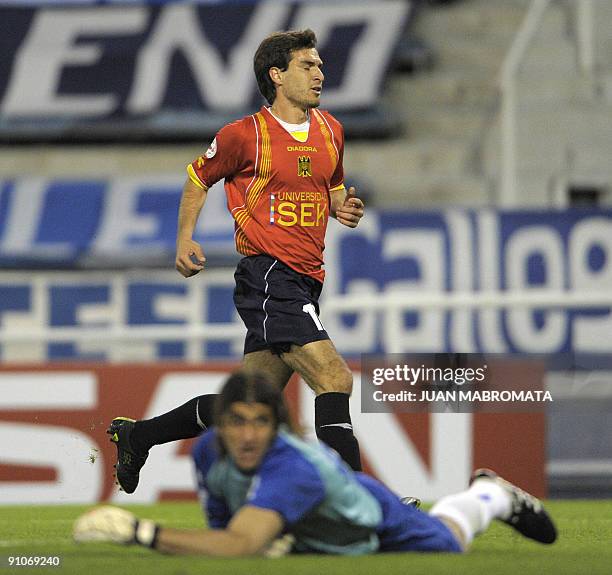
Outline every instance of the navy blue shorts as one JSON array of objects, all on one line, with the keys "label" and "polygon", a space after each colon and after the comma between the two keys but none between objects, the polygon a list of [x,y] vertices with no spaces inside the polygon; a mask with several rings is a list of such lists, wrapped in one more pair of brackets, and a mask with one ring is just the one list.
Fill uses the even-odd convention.
[{"label": "navy blue shorts", "polygon": [[247,328],[247,332],[244,349],[245,354],[268,349],[277,354],[288,352],[292,344],[302,346],[308,343],[330,338],[318,318],[319,310],[318,300],[323,286],[319,281],[297,272],[280,261],[268,255],[257,255],[243,258],[239,263],[234,275],[236,284],[234,295],[234,302],[237,310]]},{"label": "navy blue shorts", "polygon": [[440,519],[401,502],[399,497],[379,482],[364,474],[359,473],[356,478],[380,503],[383,514],[383,521],[377,532],[380,542],[379,552],[403,552],[407,551],[422,552],[445,552],[460,553],[462,549],[456,538],[451,531]]}]

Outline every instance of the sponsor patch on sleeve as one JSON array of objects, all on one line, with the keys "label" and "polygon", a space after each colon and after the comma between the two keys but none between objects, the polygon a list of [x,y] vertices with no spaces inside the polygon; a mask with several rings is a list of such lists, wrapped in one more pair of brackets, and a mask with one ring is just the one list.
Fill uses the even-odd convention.
[{"label": "sponsor patch on sleeve", "polygon": [[210,159],[214,157],[217,151],[217,143],[216,138],[214,138],[209,147],[205,153],[206,158]]}]

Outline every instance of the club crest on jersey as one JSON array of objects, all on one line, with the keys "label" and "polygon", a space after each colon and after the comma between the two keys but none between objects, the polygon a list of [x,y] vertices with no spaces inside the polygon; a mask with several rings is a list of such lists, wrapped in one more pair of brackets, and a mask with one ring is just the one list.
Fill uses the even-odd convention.
[{"label": "club crest on jersey", "polygon": [[311,165],[311,160],[310,156],[298,156],[298,176],[303,177],[308,177],[312,176]]}]

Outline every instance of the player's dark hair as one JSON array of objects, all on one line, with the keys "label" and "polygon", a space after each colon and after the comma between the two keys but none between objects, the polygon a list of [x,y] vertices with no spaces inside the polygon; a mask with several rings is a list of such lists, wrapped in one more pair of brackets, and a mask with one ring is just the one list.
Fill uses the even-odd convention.
[{"label": "player's dark hair", "polygon": [[271,407],[274,415],[276,428],[282,424],[291,425],[289,415],[284,400],[282,390],[271,383],[265,375],[259,372],[251,372],[237,371],[229,377],[216,399],[214,411],[214,421],[217,426],[221,425],[224,414],[228,412],[232,404],[237,402],[265,404]]},{"label": "player's dark hair", "polygon": [[269,74],[270,68],[276,67],[283,71],[287,69],[292,56],[292,52],[307,48],[315,48],[317,40],[314,32],[310,29],[297,31],[275,32],[264,39],[259,46],[254,56],[254,71],[260,92],[270,105],[274,102],[276,95],[276,87]]}]

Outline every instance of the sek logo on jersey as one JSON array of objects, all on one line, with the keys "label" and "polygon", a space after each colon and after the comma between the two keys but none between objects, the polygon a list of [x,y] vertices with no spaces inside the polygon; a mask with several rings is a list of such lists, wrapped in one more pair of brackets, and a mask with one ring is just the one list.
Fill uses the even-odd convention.
[{"label": "sek logo on jersey", "polygon": [[297,225],[304,227],[316,227],[321,225],[325,225],[327,218],[327,198],[322,192],[280,192],[276,198],[280,202],[275,210],[274,200],[271,198],[271,223],[274,219],[275,212],[276,210],[276,223],[282,226],[289,227]]},{"label": "sek logo on jersey", "polygon": [[311,160],[310,156],[298,156],[298,176],[303,177],[308,177],[312,176],[311,165]]}]

